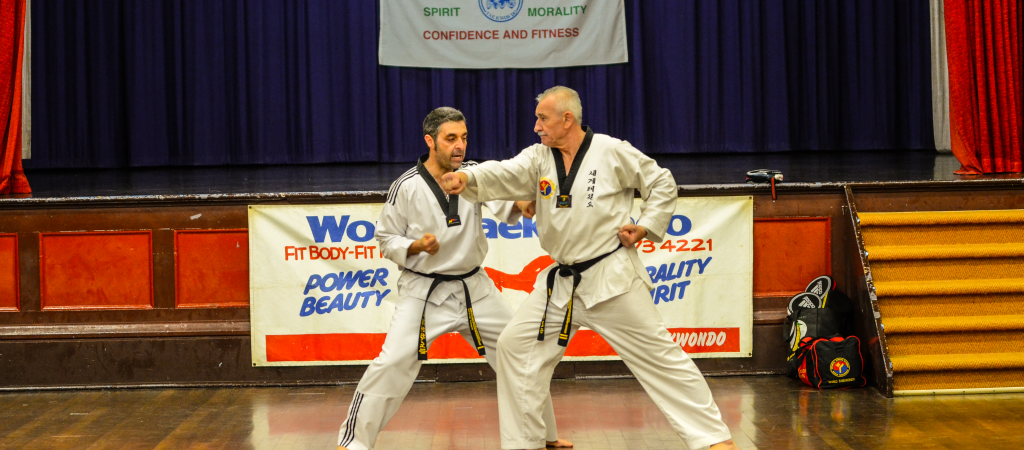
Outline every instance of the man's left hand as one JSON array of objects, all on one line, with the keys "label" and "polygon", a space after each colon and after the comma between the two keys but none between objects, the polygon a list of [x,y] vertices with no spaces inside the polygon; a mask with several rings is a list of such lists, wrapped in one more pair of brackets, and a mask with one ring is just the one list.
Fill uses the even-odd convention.
[{"label": "man's left hand", "polygon": [[623,246],[633,246],[647,235],[647,231],[644,227],[632,224],[628,224],[619,229],[618,237]]}]

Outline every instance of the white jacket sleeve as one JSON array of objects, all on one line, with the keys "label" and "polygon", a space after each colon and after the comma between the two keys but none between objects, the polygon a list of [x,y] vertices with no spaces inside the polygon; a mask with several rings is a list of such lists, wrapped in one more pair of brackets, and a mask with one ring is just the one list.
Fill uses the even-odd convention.
[{"label": "white jacket sleeve", "polygon": [[469,202],[486,202],[494,200],[535,200],[537,195],[537,183],[539,179],[539,170],[535,160],[536,156],[535,147],[531,147],[524,150],[518,155],[510,159],[501,161],[487,161],[475,166],[464,169],[468,174],[469,181],[467,187],[462,194]]},{"label": "white jacket sleeve", "polygon": [[406,237],[408,226],[407,220],[403,212],[407,210],[406,206],[407,198],[399,193],[394,200],[394,205],[386,202],[377,223],[375,235],[384,257],[392,261],[401,267],[405,267],[408,255],[408,249],[415,240]]},{"label": "white jacket sleeve", "polygon": [[631,161],[624,161],[627,167],[636,168],[631,171],[633,175],[632,180],[625,180],[624,187],[631,187],[639,190],[642,202],[640,206],[640,216],[636,224],[644,227],[648,233],[646,238],[654,242],[662,242],[676,207],[678,195],[678,187],[669,169],[662,168],[651,158],[636,149],[629,146],[628,156]]},{"label": "white jacket sleeve", "polygon": [[494,216],[499,220],[509,225],[514,225],[519,221],[522,216],[522,212],[517,210],[513,213],[514,207],[514,202],[510,201],[490,201],[482,203],[494,214]]}]

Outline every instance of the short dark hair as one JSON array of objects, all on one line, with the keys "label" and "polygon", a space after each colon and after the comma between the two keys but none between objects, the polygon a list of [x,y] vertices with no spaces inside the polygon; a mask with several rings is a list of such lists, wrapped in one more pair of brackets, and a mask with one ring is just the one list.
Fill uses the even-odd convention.
[{"label": "short dark hair", "polygon": [[436,141],[440,128],[444,123],[453,122],[465,122],[465,117],[461,111],[451,107],[439,107],[429,113],[424,120],[423,125],[423,129],[424,135],[429,135]]}]

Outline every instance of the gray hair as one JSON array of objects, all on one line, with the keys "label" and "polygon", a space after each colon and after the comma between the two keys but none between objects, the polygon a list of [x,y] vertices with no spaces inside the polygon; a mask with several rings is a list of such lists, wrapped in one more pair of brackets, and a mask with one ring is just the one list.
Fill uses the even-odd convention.
[{"label": "gray hair", "polygon": [[424,135],[429,135],[436,141],[440,128],[444,123],[453,122],[465,122],[465,117],[461,111],[451,107],[439,107],[429,113],[424,120],[423,125],[423,129]]},{"label": "gray hair", "polygon": [[578,125],[582,125],[582,106],[580,98],[577,92],[570,88],[563,86],[554,86],[541,93],[536,99],[538,103],[547,97],[552,95],[556,97],[556,108],[561,113],[566,111],[571,113]]}]

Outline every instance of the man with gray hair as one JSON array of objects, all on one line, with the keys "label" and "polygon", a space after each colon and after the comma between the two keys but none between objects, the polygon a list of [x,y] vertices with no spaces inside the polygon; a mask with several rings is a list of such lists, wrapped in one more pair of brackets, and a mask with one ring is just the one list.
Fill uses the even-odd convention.
[{"label": "man with gray hair", "polygon": [[[455,195],[446,196],[437,183],[441,176],[477,163],[464,161],[468,136],[464,115],[455,108],[441,107],[431,112],[423,122],[424,139],[430,152],[420,157],[418,163],[392,184],[378,221],[376,236],[384,256],[397,264],[402,272],[397,284],[396,308],[380,354],[369,366],[358,384],[348,415],[339,432],[339,449],[366,450],[373,448],[378,434],[396,412],[410,389],[428,352],[428,345],[443,333],[459,332],[470,345],[494,367],[496,341],[513,313],[481,266],[487,251],[487,240],[482,227],[481,206],[487,206],[496,217],[510,225],[515,225],[521,215],[517,206],[508,201],[474,203]],[[558,438],[549,394],[542,402],[546,446],[571,447],[571,443]]]},{"label": "man with gray hair", "polygon": [[[628,143],[590,130],[579,122],[583,112],[577,92],[558,85],[537,96],[535,132],[541,137],[541,144],[532,145],[510,160],[487,162],[442,176],[442,184],[450,194],[460,194],[471,201],[532,200],[533,206],[520,205],[526,217],[536,214],[537,231],[541,246],[556,262],[539,274],[534,289],[499,337],[497,362],[500,426],[503,449],[536,449],[544,447],[545,426],[541,418],[544,399],[550,395],[550,378],[571,337],[583,325],[600,334],[625,362],[689,448],[735,448],[708,386],[695,364],[672,339],[650,297],[652,282],[634,246],[642,238],[662,242],[677,202],[677,186],[671,173]],[[642,199],[640,218],[633,224],[629,218],[636,189]],[[550,317],[554,326],[546,326]]]}]

